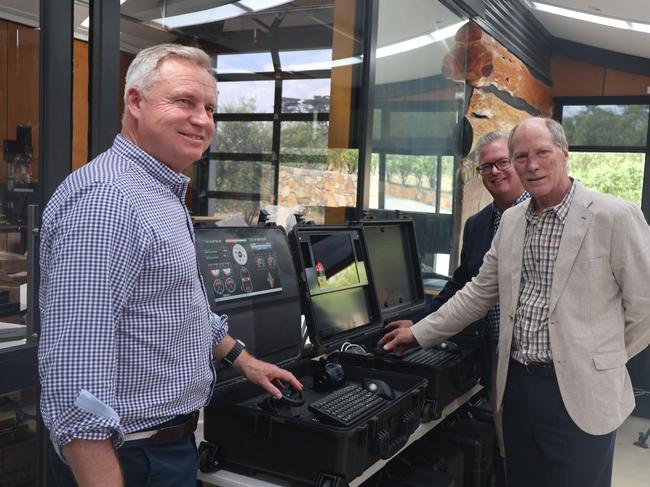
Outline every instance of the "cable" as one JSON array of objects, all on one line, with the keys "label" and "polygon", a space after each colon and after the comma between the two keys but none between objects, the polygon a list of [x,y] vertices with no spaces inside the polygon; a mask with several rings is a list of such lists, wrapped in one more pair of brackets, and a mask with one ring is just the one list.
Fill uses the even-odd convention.
[{"label": "cable", "polygon": [[368,351],[363,346],[349,342],[345,342],[341,345],[340,350],[342,352],[344,352],[360,354],[368,354]]}]

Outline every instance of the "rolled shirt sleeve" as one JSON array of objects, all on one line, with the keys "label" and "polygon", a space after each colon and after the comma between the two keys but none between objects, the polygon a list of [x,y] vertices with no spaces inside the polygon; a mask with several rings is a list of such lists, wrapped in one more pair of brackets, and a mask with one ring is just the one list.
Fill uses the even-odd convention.
[{"label": "rolled shirt sleeve", "polygon": [[40,300],[42,316],[42,332],[39,349],[39,363],[41,378],[43,416],[54,441],[61,446],[73,439],[101,440],[111,438],[116,446],[121,444],[123,435],[115,408],[117,355],[116,342],[116,324],[119,320],[123,306],[135,285],[137,274],[134,270],[141,267],[148,239],[143,226],[138,224],[138,217],[125,201],[114,189],[101,185],[88,188],[87,193],[75,199],[74,206],[65,210],[52,228],[45,228],[41,254],[42,276]]}]

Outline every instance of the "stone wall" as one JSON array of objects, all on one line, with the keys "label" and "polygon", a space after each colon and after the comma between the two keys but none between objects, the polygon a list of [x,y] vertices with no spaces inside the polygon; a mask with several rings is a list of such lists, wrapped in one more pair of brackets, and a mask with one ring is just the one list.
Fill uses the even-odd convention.
[{"label": "stone wall", "polygon": [[352,207],[356,206],[357,182],[357,175],[333,171],[299,168],[281,165],[280,170],[278,196],[278,204],[287,207],[319,205],[333,207]]}]

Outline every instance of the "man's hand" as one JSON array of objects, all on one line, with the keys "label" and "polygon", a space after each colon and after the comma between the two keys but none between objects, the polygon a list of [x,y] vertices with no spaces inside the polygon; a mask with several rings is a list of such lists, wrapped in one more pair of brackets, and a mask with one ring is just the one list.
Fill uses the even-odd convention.
[{"label": "man's hand", "polygon": [[384,328],[389,331],[397,328],[407,328],[412,326],[413,325],[413,321],[409,320],[398,320],[385,324]]},{"label": "man's hand", "polygon": [[282,391],[272,382],[278,380],[284,383],[288,384],[298,391],[302,390],[303,386],[291,372],[280,368],[270,363],[259,360],[246,352],[242,352],[233,365],[236,369],[250,381],[262,387],[270,394],[279,400],[282,396]]},{"label": "man's hand", "polygon": [[[390,323],[387,326],[395,325],[392,330],[387,333],[379,340],[378,345],[382,347],[385,351],[392,351],[398,356],[403,354],[408,349],[417,345],[417,342],[411,330],[412,321],[404,320]],[[411,323],[409,325],[405,323]]]}]

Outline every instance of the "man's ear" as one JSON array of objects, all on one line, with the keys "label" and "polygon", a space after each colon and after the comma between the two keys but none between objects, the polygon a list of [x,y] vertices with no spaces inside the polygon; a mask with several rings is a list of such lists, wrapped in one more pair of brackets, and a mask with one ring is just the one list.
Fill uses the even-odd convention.
[{"label": "man's ear", "polygon": [[569,149],[568,145],[564,145],[563,149],[562,147],[562,152],[564,156],[565,162],[568,160],[569,154]]},{"label": "man's ear", "polygon": [[143,97],[141,91],[136,87],[130,87],[127,91],[126,97],[126,102],[127,108],[132,116],[137,119],[138,118],[142,108],[141,105],[143,101]]}]

